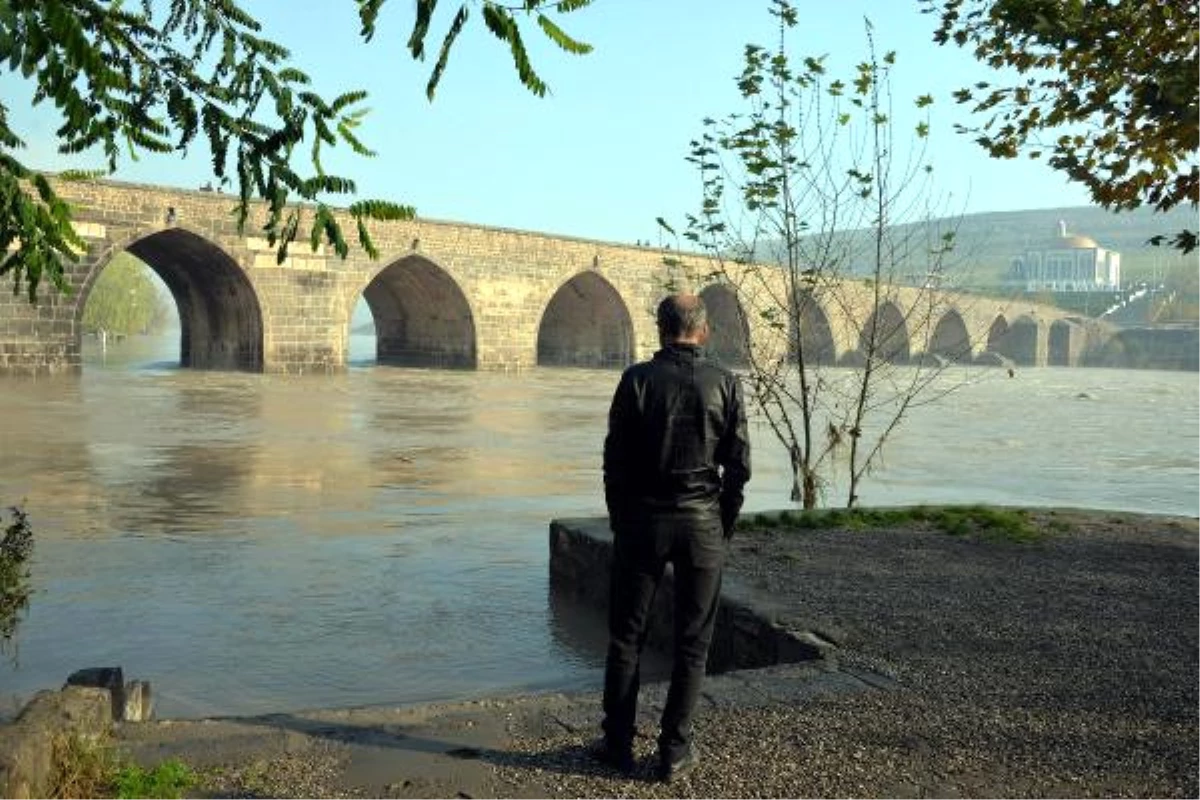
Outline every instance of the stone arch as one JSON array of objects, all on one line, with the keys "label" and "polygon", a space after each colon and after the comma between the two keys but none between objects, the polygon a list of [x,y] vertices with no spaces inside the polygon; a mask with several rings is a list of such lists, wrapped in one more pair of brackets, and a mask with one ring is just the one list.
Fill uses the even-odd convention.
[{"label": "stone arch", "polygon": [[949,309],[939,320],[930,339],[928,352],[942,356],[954,362],[965,362],[970,361],[972,353],[972,347],[969,334],[965,323],[960,313],[955,309]]},{"label": "stone arch", "polygon": [[874,339],[874,349],[875,357],[891,363],[903,364],[908,362],[911,356],[909,335],[904,315],[895,302],[888,301],[879,305],[867,320],[860,334],[859,345],[859,352],[863,357],[872,352],[872,336]]},{"label": "stone arch", "polygon": [[[234,259],[218,245],[183,227],[177,226],[142,235],[126,244],[123,249],[147,264],[167,286],[176,305],[181,332],[180,365],[186,368],[261,372],[263,368],[263,318],[258,294],[245,272]],[[75,308],[76,330],[80,329],[84,306],[97,278],[118,248],[112,248],[108,258],[101,259],[86,280]]]},{"label": "stone arch", "polygon": [[699,293],[707,308],[711,334],[706,350],[718,361],[729,368],[746,368],[749,363],[749,331],[744,312],[734,290],[725,284],[710,284]]},{"label": "stone arch", "polygon": [[793,360],[798,360],[802,354],[805,366],[822,366],[835,364],[837,360],[837,349],[831,324],[828,316],[812,292],[804,290],[798,298],[798,308],[794,320],[799,326],[799,337],[792,333],[789,349]]},{"label": "stone arch", "polygon": [[377,273],[362,292],[373,317],[376,331],[376,357],[378,363],[397,366],[473,369],[477,366],[476,335],[474,316],[465,294],[454,279],[445,270],[423,256],[409,255],[394,262]]},{"label": "stone arch", "polygon": [[602,367],[623,367],[632,362],[635,351],[632,320],[624,301],[612,284],[595,273],[585,272],[574,276],[558,289],[547,304],[538,327],[537,340],[537,364],[547,366]]},{"label": "stone arch", "polygon": [[993,353],[1004,355],[1006,351],[1006,342],[1009,332],[1009,326],[1006,318],[1001,314],[992,322],[988,329],[986,351]]}]

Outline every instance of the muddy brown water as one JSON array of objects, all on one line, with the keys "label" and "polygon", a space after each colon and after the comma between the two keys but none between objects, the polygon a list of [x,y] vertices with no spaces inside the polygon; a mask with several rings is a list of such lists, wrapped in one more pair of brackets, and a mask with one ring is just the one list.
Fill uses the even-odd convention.
[{"label": "muddy brown water", "polygon": [[[469,698],[516,689],[588,687],[599,684],[603,639],[595,614],[554,601],[549,590],[547,531],[549,519],[602,514],[600,451],[616,371],[537,369],[515,374],[385,368],[360,362],[343,376],[292,377],[184,371],[173,365],[173,342],[134,339],[89,362],[80,378],[0,382],[0,503],[22,503],[35,526],[34,599],[20,630],[16,663],[0,662],[0,701],[11,707],[37,689],[57,687],[75,668],[114,665],[155,685],[159,717],[187,717]],[[936,405],[915,409],[860,492],[863,504],[956,503],[1091,507],[1194,516],[1198,513],[1198,390],[1195,373],[1050,368],[1021,370],[1011,380],[985,370],[954,372],[953,379],[970,383]],[[747,509],[786,507],[787,483],[781,454],[762,425],[755,424],[755,469]]]}]

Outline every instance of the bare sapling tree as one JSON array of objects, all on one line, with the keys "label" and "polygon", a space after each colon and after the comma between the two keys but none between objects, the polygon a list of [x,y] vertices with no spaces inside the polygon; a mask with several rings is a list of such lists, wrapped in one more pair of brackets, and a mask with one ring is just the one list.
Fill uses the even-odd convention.
[{"label": "bare sapling tree", "polygon": [[871,25],[866,23],[866,57],[848,82],[828,78],[824,58],[807,57],[795,65],[788,51],[788,35],[798,24],[797,12],[787,0],[772,0],[771,14],[778,19],[779,40],[774,48],[748,44],[738,86],[747,108],[720,119],[705,119],[703,134],[692,143],[689,159],[698,169],[702,186],[701,210],[688,216],[683,236],[704,256],[704,267],[692,265],[689,279],[700,285],[716,286],[733,293],[745,336],[745,381],[758,414],[789,456],[792,501],[813,510],[834,483],[846,486],[846,507],[855,507],[864,478],[881,459],[885,444],[913,408],[940,398],[959,384],[939,379],[950,364],[970,359],[970,337],[961,327],[937,324],[948,309],[954,235],[958,221],[935,196],[927,148],[931,96],[915,98],[919,121],[910,132],[895,121],[890,85],[895,54],[877,55]]}]

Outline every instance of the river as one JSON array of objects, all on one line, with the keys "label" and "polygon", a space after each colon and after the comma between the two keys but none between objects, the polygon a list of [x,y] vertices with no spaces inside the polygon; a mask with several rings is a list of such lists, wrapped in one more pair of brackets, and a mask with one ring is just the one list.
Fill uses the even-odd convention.
[{"label": "river", "polygon": [[[469,698],[506,691],[599,686],[603,643],[597,620],[550,600],[546,525],[552,517],[602,514],[600,450],[616,372],[542,369],[513,374],[384,368],[369,364],[370,340],[351,346],[355,365],[344,375],[293,377],[183,371],[170,360],[175,340],[134,339],[111,347],[103,360],[91,350],[81,378],[0,382],[0,503],[22,503],[35,528],[34,598],[20,629],[16,662],[0,660],[0,699],[12,707],[37,689],[57,687],[75,668],[114,665],[154,686],[159,717],[186,717]],[[948,380],[966,384],[941,402],[914,410],[861,490],[862,504],[961,503],[1088,507],[1197,516],[1200,394],[1195,373],[1044,368],[1020,370],[1010,379],[997,370],[951,372]],[[755,424],[755,475],[748,494],[749,511],[788,505],[782,455],[764,427]]]}]

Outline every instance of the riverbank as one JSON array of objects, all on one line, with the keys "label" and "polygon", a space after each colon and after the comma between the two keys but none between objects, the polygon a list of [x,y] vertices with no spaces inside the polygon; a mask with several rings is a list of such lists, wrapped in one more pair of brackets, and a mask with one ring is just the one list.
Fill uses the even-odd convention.
[{"label": "riverbank", "polygon": [[165,721],[120,727],[120,747],[144,765],[177,755],[205,771],[199,795],[424,797],[821,796],[1197,796],[1198,677],[1197,520],[1113,512],[1035,510],[1026,517],[1039,534],[1031,540],[944,532],[917,522],[862,531],[841,527],[804,531],[780,524],[741,531],[733,543],[727,579],[771,617],[827,635],[838,647],[823,661],[730,673],[710,678],[696,732],[703,760],[692,776],[668,787],[649,781],[655,719],[664,690],[647,686],[638,747],[642,773],[625,779],[590,764],[584,750],[597,736],[599,694],[549,694],[410,708],[370,708],[223,720]]}]

